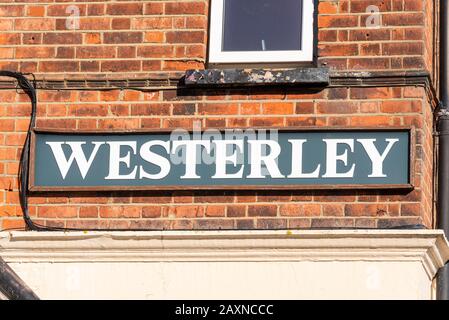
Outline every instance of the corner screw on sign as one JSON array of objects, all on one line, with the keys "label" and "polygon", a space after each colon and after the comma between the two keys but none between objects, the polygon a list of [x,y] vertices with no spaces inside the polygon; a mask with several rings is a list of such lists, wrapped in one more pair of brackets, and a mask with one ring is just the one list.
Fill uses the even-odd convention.
[{"label": "corner screw on sign", "polygon": [[379,7],[378,7],[374,5],[371,5],[367,7],[366,12],[370,14],[367,18],[366,21],[366,27],[369,28],[380,28],[381,26],[381,16]]},{"label": "corner screw on sign", "polygon": [[71,5],[66,8],[66,13],[71,15],[66,19],[66,29],[71,30],[78,30],[80,27],[80,10],[78,6],[74,5]]}]

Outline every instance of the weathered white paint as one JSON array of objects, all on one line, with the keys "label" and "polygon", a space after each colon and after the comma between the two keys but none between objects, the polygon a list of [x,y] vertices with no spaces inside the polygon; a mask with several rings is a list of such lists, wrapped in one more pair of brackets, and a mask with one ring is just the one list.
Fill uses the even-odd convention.
[{"label": "weathered white paint", "polygon": [[449,258],[449,247],[441,231],[406,231],[285,231],[123,232],[50,233],[22,232],[0,233],[0,254],[41,298],[77,299],[325,299],[434,299],[432,281],[437,271]]}]

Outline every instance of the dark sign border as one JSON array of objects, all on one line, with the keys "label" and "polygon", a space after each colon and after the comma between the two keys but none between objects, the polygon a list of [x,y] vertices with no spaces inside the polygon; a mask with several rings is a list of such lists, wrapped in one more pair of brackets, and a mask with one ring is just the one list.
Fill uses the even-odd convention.
[{"label": "dark sign border", "polygon": [[[318,185],[248,185],[233,186],[231,185],[203,186],[197,186],[193,185],[183,186],[178,185],[168,186],[94,186],[60,186],[36,186],[34,182],[35,172],[35,154],[36,140],[35,135],[41,133],[49,133],[63,135],[79,135],[84,134],[97,135],[127,135],[148,133],[149,134],[165,133],[169,134],[174,130],[168,129],[147,129],[119,130],[106,131],[102,130],[52,129],[34,128],[31,132],[30,165],[28,189],[32,192],[87,191],[94,191],[98,192],[107,191],[149,191],[192,190],[302,190],[369,190],[378,189],[389,190],[393,189],[410,190],[414,189],[414,151],[416,146],[415,137],[415,128],[406,126],[396,126],[388,128],[336,127],[329,128],[317,127],[272,127],[268,128],[264,127],[244,128],[240,127],[232,128],[205,128],[202,132],[208,129],[215,129],[222,132],[228,130],[277,130],[280,132],[302,132],[319,131],[323,132],[346,131],[384,132],[388,131],[409,133],[409,175],[408,184],[352,184],[330,185],[326,184]],[[193,129],[184,129],[190,133]]]}]

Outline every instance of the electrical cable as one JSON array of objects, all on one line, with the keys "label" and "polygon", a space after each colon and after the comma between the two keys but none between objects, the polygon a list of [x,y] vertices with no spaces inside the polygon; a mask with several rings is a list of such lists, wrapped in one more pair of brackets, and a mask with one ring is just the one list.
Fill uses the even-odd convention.
[{"label": "electrical cable", "polygon": [[21,156],[19,166],[19,194],[20,204],[23,212],[23,216],[26,226],[31,230],[40,230],[45,227],[37,225],[32,221],[29,215],[28,200],[28,194],[29,159],[31,130],[35,127],[36,118],[37,100],[35,87],[30,82],[23,73],[18,72],[6,71],[0,70],[0,76],[3,76],[15,78],[18,82],[18,86],[30,97],[31,103],[31,118]]}]

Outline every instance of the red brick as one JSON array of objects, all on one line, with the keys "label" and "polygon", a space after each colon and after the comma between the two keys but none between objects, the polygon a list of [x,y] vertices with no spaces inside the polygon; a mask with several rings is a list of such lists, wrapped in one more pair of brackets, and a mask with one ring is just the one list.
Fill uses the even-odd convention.
[{"label": "red brick", "polygon": [[88,46],[90,47],[81,47],[77,48],[76,53],[76,57],[79,58],[83,59],[92,58],[114,58],[115,56],[115,50],[111,50],[110,48],[106,47],[92,46]]},{"label": "red brick", "polygon": [[386,205],[378,204],[346,204],[345,207],[345,215],[348,216],[356,217],[363,216],[384,216],[388,214],[388,210]]},{"label": "red brick", "polygon": [[195,229],[199,229],[199,230],[203,229],[208,230],[221,230],[221,229],[225,230],[234,229],[234,221],[225,219],[206,219],[202,220],[194,220],[193,224]]},{"label": "red brick", "polygon": [[408,42],[404,43],[402,42],[400,43],[389,43],[383,44],[383,55],[419,55],[423,54],[423,47],[422,43],[418,42]]},{"label": "red brick", "polygon": [[39,72],[53,72],[57,73],[66,72],[78,72],[79,70],[79,62],[75,61],[40,61],[39,64]]},{"label": "red brick", "polygon": [[248,216],[251,217],[257,217],[276,216],[277,214],[277,206],[275,205],[260,205],[254,206],[256,205],[252,205],[248,206]]},{"label": "red brick", "polygon": [[129,129],[135,129],[139,127],[138,125],[139,123],[138,119],[102,119],[98,120],[98,128],[101,129],[114,129],[118,130]]},{"label": "red brick", "polygon": [[11,120],[7,119],[0,119],[0,132],[11,131],[15,130],[14,129],[14,121],[12,118]]},{"label": "red brick", "polygon": [[320,14],[336,14],[338,10],[338,4],[333,2],[320,2],[319,5],[318,10]]},{"label": "red brick", "polygon": [[323,211],[323,215],[326,216],[334,216],[332,217],[343,216],[344,214],[344,208],[342,204],[324,204],[322,205]]},{"label": "red brick", "polygon": [[157,206],[147,206],[142,209],[142,218],[157,218],[161,217],[161,207]]},{"label": "red brick", "polygon": [[9,45],[20,44],[20,34],[14,34],[2,33],[4,34],[0,34],[0,44],[3,45]]},{"label": "red brick", "polygon": [[281,216],[300,216],[304,215],[304,209],[302,205],[298,204],[287,204],[285,205],[281,205],[279,211]]},{"label": "red brick", "polygon": [[228,206],[227,209],[227,217],[245,217],[246,213],[246,206],[240,205],[235,205],[231,206]]},{"label": "red brick", "polygon": [[55,56],[55,49],[51,47],[18,47],[20,48],[16,48],[16,57],[17,59],[30,58],[51,58]]},{"label": "red brick", "polygon": [[160,15],[164,13],[164,3],[162,2],[150,2],[144,4],[144,14],[147,15]]},{"label": "red brick", "polygon": [[59,45],[68,44],[81,44],[82,42],[82,34],[78,33],[44,33],[43,36],[43,43],[46,44],[61,44]]},{"label": "red brick", "polygon": [[311,227],[314,228],[322,229],[337,228],[353,228],[354,226],[354,219],[336,218],[325,218],[327,219],[319,218],[314,218],[316,219],[312,219]]},{"label": "red brick", "polygon": [[233,114],[238,114],[238,105],[236,104],[223,104],[215,103],[213,104],[199,104],[198,107],[198,113],[204,115],[214,115]]},{"label": "red brick", "polygon": [[79,217],[82,218],[98,218],[98,209],[99,208],[91,206],[93,207],[81,207],[79,210]]},{"label": "red brick", "polygon": [[5,4],[7,5],[0,5],[0,17],[17,17],[24,16],[25,10],[25,6],[23,5],[11,5]]},{"label": "red brick", "polygon": [[191,218],[200,217],[204,216],[204,211],[202,207],[198,206],[180,206],[178,207],[170,208],[170,212],[174,212],[173,213],[176,218]]},{"label": "red brick", "polygon": [[410,26],[423,25],[424,23],[424,18],[423,13],[395,13],[397,14],[387,15],[383,15],[382,20],[384,26]]},{"label": "red brick", "polygon": [[318,19],[318,27],[321,28],[326,28],[357,27],[358,25],[358,17],[356,16],[348,16],[342,15],[338,16],[334,15],[329,15],[331,16],[319,16]]},{"label": "red brick", "polygon": [[353,102],[328,101],[324,102],[318,102],[317,105],[317,111],[318,113],[329,114],[346,114],[357,113],[358,109],[357,103]]},{"label": "red brick", "polygon": [[106,13],[110,15],[139,15],[143,13],[143,4],[141,3],[108,3],[107,6]]},{"label": "red brick", "polygon": [[401,204],[401,216],[420,216],[421,214],[421,204],[419,203],[409,203],[411,204],[403,203],[405,204]]},{"label": "red brick", "polygon": [[207,206],[205,212],[205,216],[208,217],[223,217],[225,216],[226,208],[225,206]]},{"label": "red brick", "polygon": [[356,44],[328,44],[324,45],[320,45],[319,48],[319,53],[320,57],[335,56],[353,56],[358,55],[358,45]]},{"label": "red brick", "polygon": [[165,14],[172,15],[183,14],[181,15],[190,14],[205,14],[206,7],[204,2],[169,2],[165,4]]},{"label": "red brick", "polygon": [[203,43],[204,39],[204,32],[202,31],[178,31],[174,32],[167,32],[166,35],[167,43]]},{"label": "red brick", "polygon": [[16,19],[15,22],[15,30],[26,31],[33,31],[38,30],[42,31],[49,30],[54,30],[55,28],[55,21],[51,19],[39,18],[28,18],[24,19]]},{"label": "red brick", "polygon": [[109,44],[113,44],[132,43],[141,43],[143,40],[143,34],[140,32],[109,32],[103,34],[104,43]]},{"label": "red brick", "polygon": [[294,107],[294,103],[280,102],[282,103],[277,102],[279,103],[266,103],[262,104],[262,113],[265,114],[293,114]]},{"label": "red brick", "polygon": [[266,229],[270,230],[277,229],[286,229],[287,227],[287,219],[257,219],[256,221],[256,225],[257,229]]},{"label": "red brick", "polygon": [[145,18],[137,18],[133,20],[133,29],[147,30],[162,29],[168,29],[172,27],[172,23],[173,19],[170,17],[147,17]]}]

